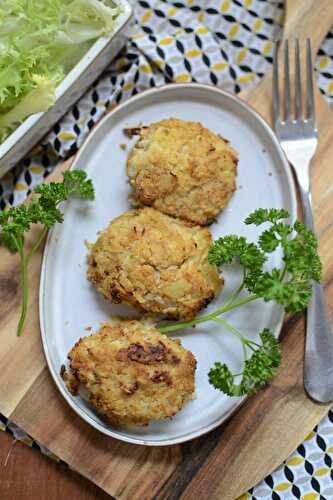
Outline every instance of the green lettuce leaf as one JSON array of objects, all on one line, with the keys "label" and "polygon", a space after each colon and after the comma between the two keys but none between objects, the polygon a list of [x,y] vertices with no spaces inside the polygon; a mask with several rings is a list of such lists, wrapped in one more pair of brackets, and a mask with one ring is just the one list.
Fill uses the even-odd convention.
[{"label": "green lettuce leaf", "polygon": [[19,103],[12,109],[5,114],[0,115],[0,140],[3,134],[6,135],[6,131],[11,131],[16,125],[20,123],[26,118],[32,114],[45,111],[51,107],[55,101],[55,82],[42,76],[34,75],[33,80],[36,85],[36,87],[23,97]]}]

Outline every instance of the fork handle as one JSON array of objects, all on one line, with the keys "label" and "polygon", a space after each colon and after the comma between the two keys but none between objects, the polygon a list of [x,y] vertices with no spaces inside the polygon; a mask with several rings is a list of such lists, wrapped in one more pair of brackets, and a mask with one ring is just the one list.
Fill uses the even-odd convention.
[{"label": "fork handle", "polygon": [[302,186],[303,183],[299,182],[300,191],[302,203],[303,210],[303,214],[304,222],[307,227],[313,231],[314,231],[314,223],[312,207],[311,196],[310,186]]},{"label": "fork handle", "polygon": [[[333,338],[328,311],[326,306],[324,290],[322,285],[315,283],[312,296],[307,309],[306,326],[305,360],[304,363],[304,383],[305,389],[309,396],[316,401],[322,403],[327,403],[333,400]],[[302,200],[305,224],[309,229],[314,230],[314,225],[312,211],[310,190],[300,184],[301,198]]]}]

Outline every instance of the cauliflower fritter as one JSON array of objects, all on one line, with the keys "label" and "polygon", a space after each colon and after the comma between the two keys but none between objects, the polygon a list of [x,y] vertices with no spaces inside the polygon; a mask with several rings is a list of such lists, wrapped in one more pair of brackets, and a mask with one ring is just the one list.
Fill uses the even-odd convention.
[{"label": "cauliflower fritter", "polygon": [[148,127],[133,129],[133,134],[139,133],[140,138],[130,153],[127,164],[127,172],[133,192],[129,197],[134,206],[149,205],[167,214],[201,225],[206,225],[212,222],[227,204],[236,188],[236,178],[238,158],[236,151],[230,147],[228,141],[208,130],[199,123],[190,122],[171,118],[155,123]]},{"label": "cauliflower fritter", "polygon": [[196,361],[192,353],[183,348],[180,341],[171,339],[159,332],[152,324],[132,320],[113,320],[103,324],[97,333],[79,340],[69,353],[70,366],[69,370],[63,370],[62,375],[68,389],[75,396],[82,386],[92,406],[112,424],[135,425],[147,425],[153,420],[158,420],[173,416],[181,409],[187,401],[194,398]]},{"label": "cauliflower fritter", "polygon": [[96,243],[92,246],[88,258],[88,268],[87,277],[106,298],[116,304],[124,302],[142,311],[161,314],[169,319],[193,319],[198,311],[209,303],[220,290],[223,282],[216,267],[209,264],[207,257],[212,238],[208,229],[190,225],[183,221],[168,216],[151,208],[129,210],[111,222],[108,228],[100,233]]}]

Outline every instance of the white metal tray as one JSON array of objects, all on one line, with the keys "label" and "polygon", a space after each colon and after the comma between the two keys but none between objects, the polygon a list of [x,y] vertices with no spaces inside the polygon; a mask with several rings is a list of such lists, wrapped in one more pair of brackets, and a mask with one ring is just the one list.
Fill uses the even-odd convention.
[{"label": "white metal tray", "polygon": [[47,112],[37,113],[27,118],[0,146],[0,177],[2,176],[31,150],[34,145],[38,143],[49,130],[54,125],[91,85],[110,62],[119,52],[126,42],[126,36],[125,29],[132,17],[132,9],[127,0],[115,0],[115,3],[121,7],[121,14],[116,18],[114,31],[107,36],[99,38],[59,85],[56,91],[56,102]]}]

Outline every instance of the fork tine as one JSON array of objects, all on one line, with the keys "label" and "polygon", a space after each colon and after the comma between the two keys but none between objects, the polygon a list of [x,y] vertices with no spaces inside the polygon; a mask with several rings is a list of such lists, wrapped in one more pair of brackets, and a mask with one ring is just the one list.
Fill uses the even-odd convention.
[{"label": "fork tine", "polygon": [[291,116],[291,105],[290,84],[289,61],[289,51],[288,40],[285,41],[284,56],[284,117],[285,121],[289,120]]},{"label": "fork tine", "polygon": [[315,114],[314,105],[313,81],[313,69],[312,65],[311,44],[309,37],[307,40],[307,58],[306,56],[307,62],[306,66],[307,80],[307,119],[313,119]]},{"label": "fork tine", "polygon": [[299,42],[297,38],[295,41],[295,116],[296,120],[301,119],[303,114],[302,111],[302,97],[301,74],[300,63]]},{"label": "fork tine", "polygon": [[276,41],[274,45],[273,64],[273,76],[272,85],[273,107],[273,118],[274,122],[275,122],[279,121],[280,117],[280,110],[279,87],[279,83],[278,60],[278,41]]}]

